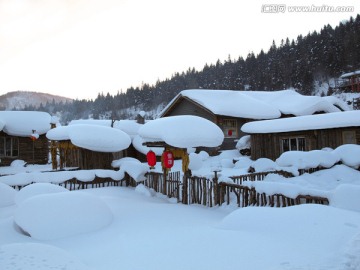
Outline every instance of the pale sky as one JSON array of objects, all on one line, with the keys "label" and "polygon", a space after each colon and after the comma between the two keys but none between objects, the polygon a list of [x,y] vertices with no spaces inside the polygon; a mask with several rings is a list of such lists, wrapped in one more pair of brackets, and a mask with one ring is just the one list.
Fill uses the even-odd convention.
[{"label": "pale sky", "polygon": [[[131,86],[140,86],[142,82],[153,84],[157,79],[164,80],[176,72],[181,72],[193,67],[200,71],[206,63],[215,63],[219,58],[222,62],[230,55],[233,60],[241,56],[245,58],[249,52],[259,53],[261,49],[268,50],[273,40],[278,44],[287,37],[294,40],[300,34],[305,35],[315,30],[319,31],[326,23],[335,26],[360,12],[360,0],[321,0],[277,1],[269,0],[244,1],[238,0],[5,0],[0,0],[0,95],[11,91],[24,90],[43,92],[73,98],[95,99],[99,92],[114,94]],[[319,7],[323,5],[332,7],[349,6],[354,8],[354,12],[290,12],[288,8],[295,5],[314,6]],[[286,5],[284,12],[266,13],[261,10],[269,11],[270,7],[263,5],[272,4],[284,5]]]}]

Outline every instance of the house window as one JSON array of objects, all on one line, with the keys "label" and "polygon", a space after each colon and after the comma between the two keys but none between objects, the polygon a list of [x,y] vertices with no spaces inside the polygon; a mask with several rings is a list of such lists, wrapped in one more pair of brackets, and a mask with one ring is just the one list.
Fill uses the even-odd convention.
[{"label": "house window", "polygon": [[356,135],[355,131],[344,131],[342,132],[343,140],[343,144],[356,144]]},{"label": "house window", "polygon": [[234,119],[223,119],[223,123],[222,123],[224,135],[225,135],[225,138],[237,138],[237,121]]},{"label": "house window", "polygon": [[281,139],[281,152],[292,151],[305,151],[306,145],[305,138],[301,137],[294,137],[292,138],[285,138]]},{"label": "house window", "polygon": [[19,143],[18,138],[8,137],[0,137],[0,157],[17,157],[19,154]]}]

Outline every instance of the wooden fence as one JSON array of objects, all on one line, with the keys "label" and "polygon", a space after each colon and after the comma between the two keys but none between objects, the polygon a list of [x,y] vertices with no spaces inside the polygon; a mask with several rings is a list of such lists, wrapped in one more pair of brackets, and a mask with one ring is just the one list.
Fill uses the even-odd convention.
[{"label": "wooden fence", "polygon": [[[293,199],[282,194],[268,194],[257,192],[255,188],[242,185],[247,181],[261,181],[270,173],[274,173],[289,177],[289,173],[281,171],[279,172],[268,172],[247,174],[231,178],[235,183],[219,182],[216,176],[212,179],[197,177],[186,176],[181,178],[180,172],[170,172],[166,177],[166,181],[163,174],[159,173],[147,173],[145,181],[139,183],[134,181],[130,176],[126,174],[124,179],[118,181],[111,178],[104,178],[96,177],[93,181],[85,182],[74,178],[57,184],[70,190],[74,190],[112,186],[130,186],[134,187],[141,183],[157,192],[164,194],[172,198],[177,198],[177,201],[186,204],[199,204],[210,207],[218,205],[236,203],[238,207],[257,206],[283,207],[307,203],[324,204],[328,206],[329,202],[327,198],[302,194]],[[23,186],[11,186],[15,189],[20,190]]]},{"label": "wooden fence", "polygon": [[[126,179],[120,180],[121,181],[114,180],[111,178],[105,178],[95,177],[95,179],[91,181],[82,181],[75,178],[70,179],[60,183],[52,183],[63,187],[71,191],[72,190],[76,190],[92,188],[104,187],[113,186],[121,186],[126,185]],[[16,190],[20,190],[26,186],[37,182],[33,182],[25,185],[9,185]]]},{"label": "wooden fence", "polygon": [[238,207],[257,206],[283,207],[297,205],[307,203],[311,203],[328,205],[329,203],[328,199],[323,197],[308,195],[300,195],[295,198],[291,198],[286,196],[282,194],[276,194],[268,195],[265,193],[261,193],[257,192],[255,188],[248,188],[250,187],[235,184],[225,183],[220,183],[219,186],[220,191],[219,202],[220,205],[224,203],[230,204],[234,196],[230,195],[235,195]]},{"label": "wooden fence", "polygon": [[164,189],[164,175],[156,173],[148,174],[144,185],[168,196],[177,198],[179,202],[186,204],[199,204],[211,207],[217,205],[236,203],[238,207],[257,206],[283,207],[307,203],[311,203],[329,205],[328,199],[323,197],[307,195],[300,195],[295,198],[291,198],[281,194],[273,194],[269,195],[264,193],[257,192],[256,189],[243,185],[244,181],[261,181],[270,173],[274,173],[282,175],[287,178],[291,175],[286,172],[280,171],[278,172],[272,172],[254,173],[235,177],[231,177],[235,183],[218,183],[217,178],[211,179],[196,177],[185,177],[180,180],[180,173],[172,173],[168,175],[167,184],[167,190]]}]

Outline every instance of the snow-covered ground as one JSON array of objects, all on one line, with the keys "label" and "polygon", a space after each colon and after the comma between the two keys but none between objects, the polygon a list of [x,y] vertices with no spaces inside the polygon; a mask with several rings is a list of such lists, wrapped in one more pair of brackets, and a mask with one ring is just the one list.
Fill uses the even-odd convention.
[{"label": "snow-covered ground", "polygon": [[[49,226],[61,232],[52,234],[59,237],[75,230],[65,224],[83,225],[85,232],[44,240],[24,235],[14,223],[14,215],[18,218],[25,214],[15,205],[1,208],[0,229],[0,269],[7,269],[176,269],[340,269],[360,269],[360,213],[336,208],[331,206],[305,205],[283,208],[261,208],[251,207],[238,209],[233,206],[226,206],[211,208],[195,205],[188,206],[176,203],[160,195],[154,193],[141,185],[136,188],[114,187],[65,192],[77,195],[78,199],[86,195],[94,198],[93,204],[105,204],[112,214],[112,222],[108,225],[95,230],[93,224],[83,224],[89,217],[88,211],[73,213],[68,205],[62,211],[54,213],[58,223],[46,222],[47,217],[38,220],[31,222],[39,227]],[[103,220],[104,215],[94,216],[95,221]],[[62,217],[67,208],[70,213]],[[37,207],[46,209],[50,206]],[[91,227],[90,233],[85,231]]]},{"label": "snow-covered ground", "polygon": [[[305,168],[320,164],[331,168],[312,174],[308,174],[287,179],[272,175],[262,182],[252,183],[260,189],[294,191],[298,188],[323,192],[330,196],[330,206],[318,205],[303,205],[284,208],[258,207],[239,208],[231,204],[209,208],[198,205],[184,205],[155,192],[140,184],[136,188],[124,187],[109,187],[76,191],[68,191],[49,183],[36,183],[17,191],[0,182],[0,269],[93,269],[155,269],[244,269],[351,270],[360,269],[360,172],[349,165],[335,165],[345,147],[331,151],[308,153],[306,159],[299,153],[288,154],[274,162],[267,160],[252,161],[239,155],[237,151],[226,151],[215,157],[210,157],[204,153],[192,154],[193,174],[211,176],[216,165],[221,169],[220,176],[225,182],[228,176],[243,174],[250,165],[258,170],[271,169],[276,166]],[[50,168],[29,165],[25,167],[19,166],[0,168],[0,173],[19,170],[13,177],[24,178],[26,171],[50,170]],[[126,164],[134,170],[136,162],[129,160],[114,162],[121,166]],[[358,168],[358,157],[343,161]],[[59,172],[53,173],[55,182],[60,182]],[[180,169],[182,165],[177,161],[172,171]],[[358,147],[346,147],[345,151],[358,150]],[[51,173],[47,173],[48,182],[52,182]],[[323,161],[316,160],[320,155]],[[261,183],[272,187],[261,186]]]}]

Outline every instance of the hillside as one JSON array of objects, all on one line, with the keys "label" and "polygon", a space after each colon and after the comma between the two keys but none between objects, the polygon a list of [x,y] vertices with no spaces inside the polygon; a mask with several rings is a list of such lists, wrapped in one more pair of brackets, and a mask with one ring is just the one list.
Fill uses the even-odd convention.
[{"label": "hillside", "polygon": [[43,93],[38,92],[26,91],[13,91],[0,96],[0,110],[10,110],[14,109],[20,110],[26,107],[32,106],[36,108],[39,108],[41,104],[44,105],[47,103],[52,103],[53,101],[56,103],[65,102],[63,103],[72,101],[72,99],[64,97]]}]

